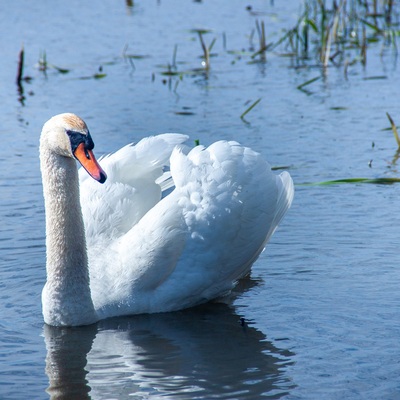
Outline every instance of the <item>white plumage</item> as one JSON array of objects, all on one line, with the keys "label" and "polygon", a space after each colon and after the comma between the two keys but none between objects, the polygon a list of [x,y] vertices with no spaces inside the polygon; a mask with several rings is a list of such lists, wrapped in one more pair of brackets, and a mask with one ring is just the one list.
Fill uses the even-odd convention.
[{"label": "white plumage", "polygon": [[[109,178],[103,185],[90,178],[84,169],[79,171],[80,199],[71,200],[71,193],[79,180],[60,174],[48,180],[49,170],[59,169],[76,154],[70,144],[68,149],[58,155],[51,142],[64,143],[61,132],[77,132],[84,138],[88,133],[86,125],[81,119],[71,114],[63,114],[50,119],[43,128],[41,143],[41,163],[46,204],[47,239],[47,282],[43,292],[43,310],[46,323],[54,325],[77,325],[90,323],[103,318],[121,315],[172,311],[193,306],[224,295],[232,289],[239,278],[246,275],[292,202],[294,192],[292,179],[286,171],[276,176],[261,155],[235,142],[219,141],[208,147],[198,146],[190,150],[182,144],[188,137],[178,134],[164,134],[144,139],[134,146],[128,145],[99,161]],[[66,230],[72,230],[71,224],[59,220],[60,212],[50,199],[57,197],[62,204],[57,206],[78,224],[81,204],[84,225],[84,238]],[[70,255],[71,249],[83,256],[78,257]],[[67,168],[76,170],[76,166],[69,164]],[[101,181],[101,174],[93,177]],[[55,241],[48,236],[59,236]],[[84,254],[87,246],[87,258]]]}]

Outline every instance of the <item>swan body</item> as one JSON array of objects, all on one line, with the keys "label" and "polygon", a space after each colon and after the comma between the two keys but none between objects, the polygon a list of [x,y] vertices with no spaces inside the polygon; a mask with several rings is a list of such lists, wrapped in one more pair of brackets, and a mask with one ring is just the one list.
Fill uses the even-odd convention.
[{"label": "swan body", "polygon": [[[294,192],[292,179],[286,171],[276,176],[261,155],[232,141],[219,141],[208,147],[198,146],[190,150],[182,144],[188,137],[180,134],[164,134],[143,139],[138,144],[125,146],[115,153],[104,157],[97,162],[92,151],[94,145],[85,122],[74,114],[60,114],[50,119],[43,127],[40,143],[40,156],[46,215],[47,280],[42,293],[43,318],[48,325],[71,326],[90,324],[105,318],[124,315],[173,311],[190,307],[225,295],[234,287],[238,279],[246,275],[291,204]],[[75,159],[84,166],[78,171]]]}]

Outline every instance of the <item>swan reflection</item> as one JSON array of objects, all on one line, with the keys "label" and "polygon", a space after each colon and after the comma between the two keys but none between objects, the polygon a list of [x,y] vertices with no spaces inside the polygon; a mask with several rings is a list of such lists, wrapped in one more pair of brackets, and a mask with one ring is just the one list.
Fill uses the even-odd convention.
[{"label": "swan reflection", "polygon": [[293,386],[285,372],[285,366],[291,363],[292,353],[277,348],[258,330],[244,322],[227,304],[212,304],[189,310],[173,313],[146,315],[105,320],[91,326],[78,328],[60,328],[44,326],[44,334],[47,348],[46,371],[49,378],[49,387],[47,391],[52,399],[69,399],[142,398],[155,397],[188,399],[197,398],[259,398],[265,395],[277,398],[287,393]]}]

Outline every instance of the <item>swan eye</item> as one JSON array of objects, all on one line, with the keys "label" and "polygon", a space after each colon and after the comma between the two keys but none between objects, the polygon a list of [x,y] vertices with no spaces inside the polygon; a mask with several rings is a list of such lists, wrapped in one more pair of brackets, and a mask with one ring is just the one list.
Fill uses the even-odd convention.
[{"label": "swan eye", "polygon": [[88,150],[92,150],[94,148],[94,144],[89,132],[86,134],[79,132],[78,132],[71,130],[66,130],[67,135],[68,135],[70,140],[72,153],[75,153],[76,148],[82,143],[86,144],[85,145],[85,152],[86,158],[90,160],[90,155],[88,151]]}]

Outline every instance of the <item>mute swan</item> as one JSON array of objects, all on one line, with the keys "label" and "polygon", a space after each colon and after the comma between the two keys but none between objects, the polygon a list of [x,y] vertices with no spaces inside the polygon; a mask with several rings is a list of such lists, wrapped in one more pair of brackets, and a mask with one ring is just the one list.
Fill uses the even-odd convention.
[{"label": "mute swan", "polygon": [[[129,145],[97,162],[92,151],[94,144],[85,122],[75,114],[56,115],[44,124],[40,140],[40,159],[46,215],[47,280],[42,293],[43,317],[47,324],[57,326],[73,326],[90,324],[105,318],[132,314],[166,312],[190,307],[227,294],[239,279],[247,273],[291,204],[294,192],[293,183],[289,173],[273,174],[261,155],[232,141],[219,141],[206,148],[197,145],[190,151],[182,144],[188,137],[180,134],[164,134],[143,139],[135,146]],[[83,167],[78,174],[75,158]]]}]

